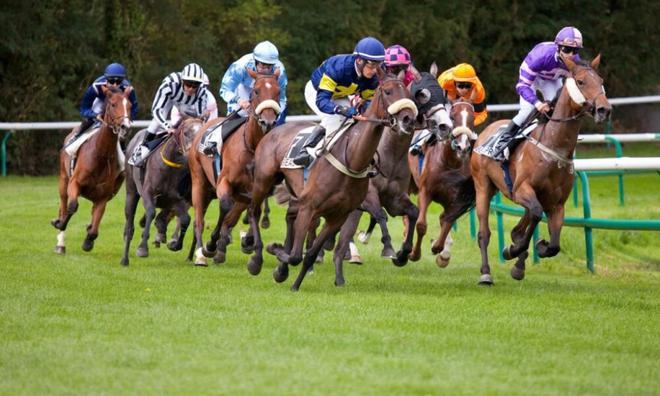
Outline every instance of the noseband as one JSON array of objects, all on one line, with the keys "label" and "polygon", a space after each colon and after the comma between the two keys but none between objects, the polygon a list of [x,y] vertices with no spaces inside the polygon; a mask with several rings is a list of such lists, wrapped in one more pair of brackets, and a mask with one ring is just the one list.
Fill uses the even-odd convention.
[{"label": "noseband", "polygon": [[[387,108],[387,118],[380,118],[360,116],[359,120],[376,123],[388,127],[393,131],[409,134],[409,132],[400,130],[395,115],[403,109],[407,108],[413,111],[415,117],[417,116],[418,112],[417,108],[412,100],[408,98],[403,98],[397,100],[389,105]],[[393,81],[401,87],[405,88],[405,85],[398,79],[391,78],[383,81],[377,89],[381,91],[378,95],[378,105],[385,105],[382,96],[383,83]]]}]

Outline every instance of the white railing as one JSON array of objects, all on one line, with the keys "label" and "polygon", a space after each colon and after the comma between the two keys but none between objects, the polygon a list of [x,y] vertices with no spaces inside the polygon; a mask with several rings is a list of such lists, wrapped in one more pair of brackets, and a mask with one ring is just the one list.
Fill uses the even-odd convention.
[{"label": "white railing", "polygon": [[609,170],[615,170],[619,171],[624,170],[660,170],[660,157],[620,157],[616,158],[574,159],[574,167],[576,171]]}]

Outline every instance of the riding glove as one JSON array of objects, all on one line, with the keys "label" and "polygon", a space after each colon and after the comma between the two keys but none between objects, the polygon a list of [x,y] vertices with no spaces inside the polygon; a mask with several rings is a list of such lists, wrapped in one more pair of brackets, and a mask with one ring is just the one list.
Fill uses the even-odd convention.
[{"label": "riding glove", "polygon": [[339,105],[335,107],[334,112],[334,113],[342,115],[348,118],[351,118],[359,113],[357,111],[355,108],[351,107],[343,106]]}]

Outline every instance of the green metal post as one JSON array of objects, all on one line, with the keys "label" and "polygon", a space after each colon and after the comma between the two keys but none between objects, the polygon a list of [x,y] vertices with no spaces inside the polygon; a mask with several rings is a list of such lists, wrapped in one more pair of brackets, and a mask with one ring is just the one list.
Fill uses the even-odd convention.
[{"label": "green metal post", "polygon": [[[625,202],[624,193],[623,172],[618,174],[619,200],[620,206],[624,206]],[[621,144],[618,140],[612,137],[608,136],[604,138],[613,144],[615,148],[615,156],[620,159],[623,155],[623,152]]]},{"label": "green metal post", "polygon": [[476,221],[475,212],[474,208],[470,210],[469,214],[470,234],[472,239],[475,240],[476,238]]},{"label": "green metal post", "polygon": [[[586,172],[580,171],[577,173],[581,180],[582,185],[583,199],[583,213],[584,219],[590,219],[591,217],[590,197],[588,180]],[[585,225],[585,242],[587,261],[587,268],[590,272],[594,273],[594,264],[593,243],[592,228]]]},{"label": "green metal post", "polygon": [[0,153],[1,173],[3,177],[5,177],[7,173],[7,168],[6,161],[7,163],[6,147],[6,143],[11,136],[12,131],[7,131],[4,136],[0,145]]},{"label": "green metal post", "polygon": [[534,264],[539,264],[540,260],[540,258],[537,251],[536,244],[536,243],[539,239],[539,222],[535,228],[533,234],[533,243],[532,247],[533,251],[533,260]]},{"label": "green metal post", "polygon": [[[578,195],[577,184],[577,180],[574,179],[572,195],[573,195],[573,201],[574,207],[578,208]],[[573,159],[577,158],[576,157],[576,152],[574,149],[573,155]]]},{"label": "green metal post", "polygon": [[[504,248],[504,232],[503,219],[503,215],[500,211],[496,211],[497,226],[498,234],[498,256],[501,264],[502,263],[506,262],[502,253]],[[498,191],[494,197],[495,204],[501,204],[502,199],[501,198],[501,193]]]}]

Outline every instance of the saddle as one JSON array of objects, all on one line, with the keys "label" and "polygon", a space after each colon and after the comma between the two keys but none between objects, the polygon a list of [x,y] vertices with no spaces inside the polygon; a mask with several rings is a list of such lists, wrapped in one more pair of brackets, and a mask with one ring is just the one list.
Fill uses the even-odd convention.
[{"label": "saddle", "polygon": [[[297,157],[300,152],[304,149],[305,144],[315,127],[311,126],[300,130],[294,138],[288,151],[281,163],[279,168],[288,169],[299,169],[304,168],[304,166],[293,163],[293,159]],[[316,148],[317,153],[325,152],[329,151],[347,129],[348,130],[356,121],[349,120],[341,124],[338,129],[332,132],[326,132],[326,137],[322,140],[322,144]]]},{"label": "saddle", "polygon": [[[507,124],[503,124],[505,125],[500,126],[497,131],[493,134],[483,143],[474,149],[474,152],[485,156],[490,158],[494,158],[495,152],[496,147],[498,147],[498,143]],[[514,136],[513,141],[519,140],[523,140],[539,125],[539,121],[535,119],[530,123],[525,126]]]},{"label": "saddle", "polygon": [[199,145],[198,150],[200,153],[204,153],[204,149],[209,146],[216,144],[218,155],[222,147],[222,142],[229,138],[238,128],[246,122],[248,118],[239,116],[235,113],[228,116],[226,119],[210,128],[203,135]]}]

